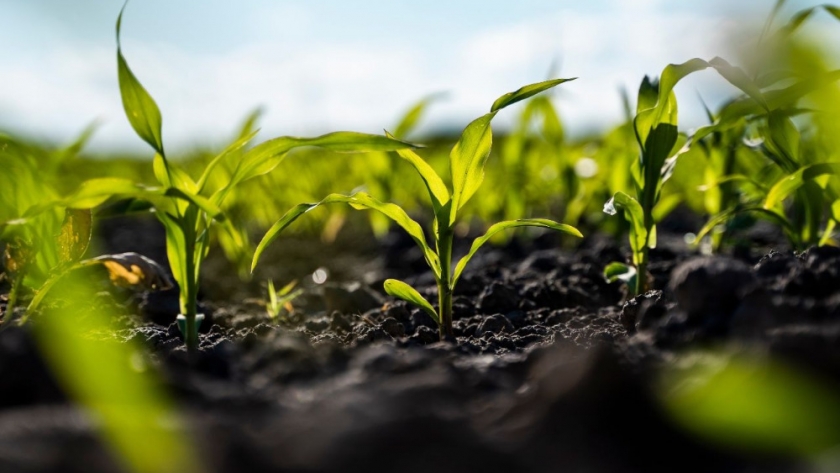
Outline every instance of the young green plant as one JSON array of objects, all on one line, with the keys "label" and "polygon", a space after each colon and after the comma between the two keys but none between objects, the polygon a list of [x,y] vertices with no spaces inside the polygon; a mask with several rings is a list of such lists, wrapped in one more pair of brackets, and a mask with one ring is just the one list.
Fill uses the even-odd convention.
[{"label": "young green plant", "polygon": [[267,246],[278,237],[283,230],[306,212],[325,204],[344,203],[358,210],[375,210],[388,217],[407,232],[421,249],[437,283],[439,303],[437,310],[416,290],[404,282],[393,279],[385,280],[384,289],[390,295],[418,306],[438,324],[441,338],[452,336],[452,300],[454,288],[466,265],[482,245],[498,232],[515,227],[542,227],[582,237],[581,233],[573,227],[545,219],[524,219],[504,221],[490,226],[486,233],[474,241],[469,252],[452,267],[452,251],[455,227],[459,212],[480,187],[484,176],[484,168],[491,151],[492,141],[491,121],[499,111],[508,106],[573,79],[556,79],[529,85],[502,96],[494,102],[489,112],[469,124],[450,153],[450,169],[453,185],[449,188],[431,166],[413,151],[407,149],[397,150],[398,155],[416,170],[427,188],[434,215],[433,229],[434,247],[428,245],[422,227],[396,204],[382,202],[363,192],[358,192],[351,195],[331,194],[319,202],[299,204],[287,212],[269,229],[256,249],[252,265],[252,270]]},{"label": "young green plant", "polygon": [[[154,175],[161,187],[153,192],[147,189],[137,192],[137,186],[129,182],[119,182],[112,193],[147,201],[165,228],[168,260],[179,289],[180,309],[178,320],[188,349],[193,350],[198,347],[198,326],[202,318],[197,309],[200,269],[209,249],[211,224],[232,225],[221,208],[226,198],[236,186],[248,180],[271,172],[295,148],[314,146],[338,152],[390,151],[412,147],[408,144],[388,137],[351,132],[336,132],[313,138],[282,137],[271,139],[244,152],[240,152],[255,135],[256,131],[239,138],[208,163],[197,182],[168,159],[163,146],[161,113],[155,102],[130,69],[122,53],[120,42],[122,11],[116,23],[118,74],[122,101],[128,120],[138,136],[151,146],[156,153],[153,162]],[[227,183],[211,192],[207,183],[213,169],[231,155],[239,159]],[[150,193],[154,195],[155,199],[148,199]]]},{"label": "young green plant", "polygon": [[636,115],[633,123],[637,142],[640,148],[639,158],[630,166],[635,188],[635,198],[623,192],[617,192],[604,206],[604,212],[614,215],[619,208],[630,225],[629,236],[634,268],[620,263],[610,263],[604,276],[610,281],[619,280],[635,283],[631,290],[635,294],[644,293],[648,287],[647,272],[650,250],[656,246],[656,206],[659,201],[663,182],[669,178],[676,164],[678,137],[678,124],[677,101],[673,89],[680,80],[692,73],[712,67],[729,82],[739,88],[766,108],[763,95],[742,70],[719,58],[708,61],[696,58],[681,64],[670,64],[663,70],[660,80],[652,80],[646,76],[639,89]]}]

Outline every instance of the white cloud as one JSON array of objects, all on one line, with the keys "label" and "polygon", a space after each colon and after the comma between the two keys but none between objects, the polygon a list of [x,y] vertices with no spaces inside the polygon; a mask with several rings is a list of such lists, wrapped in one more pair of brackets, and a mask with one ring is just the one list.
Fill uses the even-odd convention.
[{"label": "white cloud", "polygon": [[[220,53],[188,54],[170,44],[125,42],[125,54],[135,72],[160,105],[164,118],[164,138],[171,148],[184,148],[194,144],[224,141],[245,114],[255,106],[265,105],[268,110],[263,123],[264,137],[275,134],[312,134],[341,128],[374,132],[393,125],[402,109],[427,93],[449,90],[451,99],[433,108],[426,123],[462,125],[487,110],[497,96],[526,83],[544,79],[553,60],[561,59],[560,76],[580,76],[578,81],[563,85],[558,101],[572,131],[620,120],[621,106],[617,90],[621,84],[633,91],[644,73],[657,74],[666,63],[724,53],[718,34],[727,26],[719,18],[663,9],[658,1],[616,1],[605,11],[579,11],[568,8],[551,15],[499,29],[479,31],[465,41],[443,50],[431,50],[408,42],[375,44],[363,43],[300,42],[299,37],[311,19],[304,9],[267,11],[256,27],[266,29],[280,20],[297,26],[299,32],[280,41],[267,30],[263,38],[248,45]],[[123,117],[116,80],[115,51],[85,42],[63,46],[32,59],[16,58],[3,66],[4,87],[0,90],[0,124],[66,140],[94,118],[103,118],[105,125],[93,142],[101,150],[128,146],[143,149]],[[720,90],[722,82],[707,78],[689,83]],[[687,102],[694,101],[689,87],[680,88]],[[500,115],[500,126],[510,121],[513,113]]]}]

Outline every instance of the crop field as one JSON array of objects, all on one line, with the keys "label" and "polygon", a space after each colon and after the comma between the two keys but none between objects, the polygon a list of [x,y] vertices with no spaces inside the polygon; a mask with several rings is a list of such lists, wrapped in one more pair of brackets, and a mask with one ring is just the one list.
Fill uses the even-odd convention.
[{"label": "crop field", "polygon": [[[403,93],[413,104],[375,133],[338,128],[305,137],[262,132],[263,110],[229,118],[229,133],[186,151],[169,141],[167,105],[158,98],[189,91],[163,90],[123,36],[138,0],[113,10],[113,97],[132,133],[133,147],[118,153],[89,146],[101,131],[94,122],[71,141],[58,144],[13,130],[0,131],[0,472],[463,472],[840,472],[840,65],[840,51],[824,37],[840,27],[840,6],[793,7],[782,0],[767,3],[757,26],[715,57],[692,55],[629,79],[636,87],[613,94],[624,112],[620,124],[573,133],[558,101],[589,80],[569,64],[487,98],[482,111],[452,127],[428,128],[446,95]],[[717,82],[728,96],[706,102],[715,92],[681,87],[698,75]],[[680,110],[701,103],[703,124],[687,128]]]}]

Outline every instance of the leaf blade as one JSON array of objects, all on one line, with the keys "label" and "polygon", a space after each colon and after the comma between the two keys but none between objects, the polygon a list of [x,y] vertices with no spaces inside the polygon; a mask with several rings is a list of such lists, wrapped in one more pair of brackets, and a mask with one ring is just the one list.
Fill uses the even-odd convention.
[{"label": "leaf blade", "polygon": [[545,228],[569,234],[578,237],[584,236],[577,229],[569,225],[559,223],[551,220],[545,219],[531,218],[533,219],[522,219],[499,222],[493,225],[481,236],[475,239],[468,253],[458,261],[454,269],[451,287],[454,287],[464,269],[471,259],[481,247],[497,233],[505,230],[520,227],[534,227]]},{"label": "leaf blade", "polygon": [[145,141],[157,152],[165,156],[162,139],[162,119],[160,111],[154,100],[142,85],[131,70],[121,51],[120,33],[122,17],[125,9],[125,4],[118,17],[116,25],[118,79],[123,107],[129,122],[139,137]]},{"label": "leaf blade", "polygon": [[425,312],[439,325],[440,323],[440,318],[431,304],[418,292],[408,284],[396,279],[387,279],[383,284],[385,292],[393,297],[400,299],[415,305]]}]

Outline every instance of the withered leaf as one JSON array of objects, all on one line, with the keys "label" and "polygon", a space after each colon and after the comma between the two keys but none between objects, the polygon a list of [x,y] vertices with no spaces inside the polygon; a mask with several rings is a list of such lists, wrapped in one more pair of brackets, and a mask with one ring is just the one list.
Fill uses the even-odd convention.
[{"label": "withered leaf", "polygon": [[33,254],[32,249],[22,240],[17,238],[12,242],[7,243],[3,255],[3,264],[6,271],[10,276],[14,277],[21,273],[25,272],[27,267],[31,261]]},{"label": "withered leaf", "polygon": [[73,263],[79,260],[83,256],[87,249],[91,238],[92,224],[91,209],[78,209],[66,208],[65,215],[57,240],[58,252],[59,259],[62,264]]},{"label": "withered leaf", "polygon": [[100,256],[93,259],[101,264],[108,270],[110,279],[113,284],[120,287],[131,287],[146,290],[167,290],[174,287],[164,268],[151,259],[137,253],[129,252],[127,253]]}]

